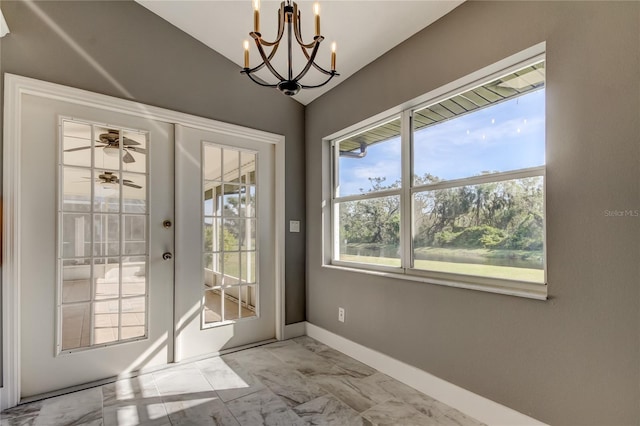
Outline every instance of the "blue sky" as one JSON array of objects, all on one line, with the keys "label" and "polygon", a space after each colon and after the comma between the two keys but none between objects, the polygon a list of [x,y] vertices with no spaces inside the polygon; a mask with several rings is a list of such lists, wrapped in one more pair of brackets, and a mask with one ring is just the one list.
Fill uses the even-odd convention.
[{"label": "blue sky", "polygon": [[[474,176],[486,171],[506,171],[543,165],[545,160],[544,89],[499,104],[416,132],[414,136],[414,173],[421,176],[427,172],[442,179],[453,179]],[[359,159],[340,157],[340,195],[360,194],[362,188],[366,193],[371,187],[368,177],[386,177],[385,183],[390,184],[400,179],[400,139],[396,138],[390,141],[376,144],[368,148],[366,157]]]}]

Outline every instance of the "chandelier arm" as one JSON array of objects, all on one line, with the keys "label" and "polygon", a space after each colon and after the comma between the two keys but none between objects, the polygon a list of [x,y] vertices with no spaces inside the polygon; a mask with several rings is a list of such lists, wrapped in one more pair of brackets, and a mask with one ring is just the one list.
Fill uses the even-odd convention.
[{"label": "chandelier arm", "polygon": [[240,72],[243,73],[245,73],[251,80],[261,86],[266,87],[274,88],[277,87],[277,84],[273,84],[265,83],[259,80],[254,77],[248,72],[245,71],[247,70],[244,70]]},{"label": "chandelier arm", "polygon": [[[328,71],[318,65],[314,61],[312,64],[313,67],[320,72],[327,75],[331,75],[331,74],[335,73],[336,77],[340,75],[334,72],[336,71]],[[301,48],[302,51],[307,60],[311,59],[310,58],[310,56],[305,48]]]},{"label": "chandelier arm", "polygon": [[275,69],[271,64],[269,59],[266,55],[263,48],[262,47],[258,42],[257,44],[258,50],[263,60],[263,63],[276,78],[281,81],[285,80]]},{"label": "chandelier arm", "polygon": [[[265,67],[265,63],[263,61],[262,63],[252,68],[245,72],[247,72],[252,73],[258,71],[264,67]],[[273,48],[268,56],[268,60],[271,61],[271,60],[277,51],[280,44],[276,44]],[[258,43],[258,42],[257,38],[253,38],[256,39],[256,43]]]},{"label": "chandelier arm", "polygon": [[304,89],[308,89],[317,88],[321,87],[325,85],[335,76],[339,76],[339,74],[334,71],[330,73],[329,72],[330,76],[322,83],[317,85],[302,85],[300,86]]},{"label": "chandelier arm", "polygon": [[339,76],[339,74],[334,71],[328,71],[318,65],[315,62],[311,65],[313,65],[315,69],[324,74],[328,75]]},{"label": "chandelier arm", "polygon": [[299,74],[295,77],[295,81],[299,81],[300,79],[304,77],[314,63],[317,52],[320,45],[318,42],[313,49],[313,50],[305,66]]},{"label": "chandelier arm", "polygon": [[[280,42],[284,33],[285,15],[285,4],[286,3],[282,2],[279,9],[278,18],[278,30],[277,35],[275,41],[271,42],[265,41],[267,40],[262,39],[261,35],[258,35],[257,39],[259,39],[260,43],[264,46],[268,47],[280,44]],[[254,33],[251,33],[252,37]]]},{"label": "chandelier arm", "polygon": [[294,31],[296,39],[299,45],[304,48],[309,49],[313,48],[316,44],[321,42],[324,38],[321,36],[315,36],[313,42],[306,44],[304,42],[301,35],[301,29],[300,12],[298,11],[298,7],[295,1],[293,5],[294,9],[293,15],[294,23]]}]

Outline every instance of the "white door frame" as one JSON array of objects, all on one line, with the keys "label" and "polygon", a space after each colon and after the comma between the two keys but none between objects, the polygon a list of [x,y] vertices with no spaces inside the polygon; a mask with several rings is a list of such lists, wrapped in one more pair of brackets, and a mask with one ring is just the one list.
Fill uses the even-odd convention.
[{"label": "white door frame", "polygon": [[2,270],[2,384],[0,388],[0,410],[18,405],[20,396],[20,335],[21,331],[20,316],[20,240],[19,236],[21,203],[20,191],[21,129],[22,121],[21,112],[22,96],[32,95],[169,123],[222,134],[247,138],[274,145],[275,149],[275,215],[276,219],[275,234],[275,249],[276,339],[284,339],[285,316],[284,312],[285,288],[284,248],[285,232],[285,140],[284,136],[156,107],[57,84],[6,73],[4,85],[3,179]]}]

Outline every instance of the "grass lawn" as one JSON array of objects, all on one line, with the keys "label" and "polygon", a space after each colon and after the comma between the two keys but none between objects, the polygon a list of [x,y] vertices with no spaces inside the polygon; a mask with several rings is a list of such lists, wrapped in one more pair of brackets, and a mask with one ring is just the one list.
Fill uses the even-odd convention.
[{"label": "grass lawn", "polygon": [[[224,260],[224,275],[237,278],[240,277],[240,253],[226,253],[223,255],[217,255]],[[221,269],[221,265],[213,265],[213,269],[211,263],[213,254],[205,254],[205,268],[208,268],[213,271],[220,273]],[[246,262],[246,257],[244,257],[242,261]],[[243,271],[246,273],[246,266]]]},{"label": "grass lawn", "polygon": [[[415,268],[429,271],[453,273],[466,275],[505,279],[538,283],[544,283],[544,271],[540,269],[521,268],[478,264],[449,262],[425,260],[415,260]],[[399,267],[401,259],[365,256],[346,255],[342,254],[340,260],[378,265],[392,266]]]},{"label": "grass lawn", "polygon": [[[444,248],[436,247],[421,247],[415,249],[417,259],[425,259],[443,261],[449,261],[465,263],[465,259],[481,260],[489,261],[486,263],[498,263],[505,260],[512,260],[525,263],[519,267],[531,266],[533,270],[537,264],[542,264],[542,260],[543,254],[542,250],[532,251],[507,249],[463,248],[456,248],[448,247]],[[505,266],[515,266],[513,265],[502,265]]]}]

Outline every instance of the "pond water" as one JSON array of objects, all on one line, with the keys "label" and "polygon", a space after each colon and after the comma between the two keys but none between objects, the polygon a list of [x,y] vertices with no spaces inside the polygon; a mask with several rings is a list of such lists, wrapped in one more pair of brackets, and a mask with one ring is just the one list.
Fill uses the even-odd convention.
[{"label": "pond water", "polygon": [[[522,252],[511,252],[507,250],[493,251],[491,256],[487,256],[487,252],[475,252],[472,250],[459,250],[453,249],[449,250],[439,248],[432,252],[416,252],[415,257],[418,260],[426,260],[447,262],[477,264],[534,269],[543,269],[540,252],[532,252],[528,258],[523,258]],[[358,246],[347,245],[341,248],[341,253],[349,255],[375,257],[400,258],[400,251],[398,246],[378,246],[374,245]]]}]

